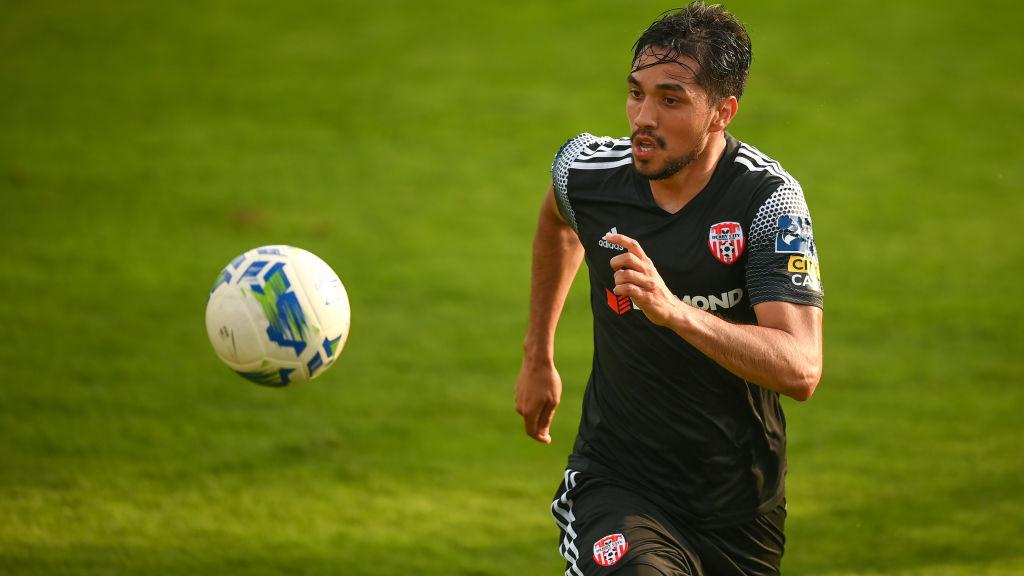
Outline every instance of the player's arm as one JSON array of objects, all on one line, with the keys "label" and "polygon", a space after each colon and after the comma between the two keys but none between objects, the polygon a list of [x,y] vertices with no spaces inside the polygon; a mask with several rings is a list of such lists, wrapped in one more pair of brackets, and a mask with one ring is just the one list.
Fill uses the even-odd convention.
[{"label": "player's arm", "polygon": [[754,306],[758,325],[734,324],[714,315],[683,303],[671,293],[640,245],[631,238],[619,234],[606,236],[607,241],[626,247],[628,251],[611,259],[610,263],[615,272],[615,295],[631,297],[652,322],[669,328],[729,371],[746,380],[802,401],[812,396],[820,378],[822,369],[822,312],[818,307],[778,301],[761,303]]},{"label": "player's arm", "polygon": [[680,303],[667,325],[683,338],[731,372],[746,380],[802,401],[811,397],[820,379],[822,368],[822,311],[818,307],[785,302],[765,302],[754,306],[758,325],[733,324],[705,311]]},{"label": "player's arm", "polygon": [[561,380],[554,364],[554,349],[555,329],[571,284],[582,260],[583,249],[575,232],[558,211],[554,198],[554,188],[549,188],[540,212],[533,248],[529,321],[524,346],[523,364],[515,386],[516,411],[523,416],[526,433],[540,442],[551,443],[550,426],[561,397]]}]

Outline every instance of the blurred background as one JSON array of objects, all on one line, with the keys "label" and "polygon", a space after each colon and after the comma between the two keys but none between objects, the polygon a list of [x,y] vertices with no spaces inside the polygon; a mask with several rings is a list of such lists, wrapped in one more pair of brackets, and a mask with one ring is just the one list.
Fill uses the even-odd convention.
[{"label": "blurred background", "polygon": [[[37,2],[5,0],[0,25],[0,222],[6,256],[0,302],[0,572],[14,574],[306,574],[541,575],[563,571],[548,507],[574,436],[592,349],[585,274],[573,290],[560,327],[557,359],[566,388],[549,447],[527,439],[512,404],[527,311],[531,240],[552,157],[564,140],[580,132],[626,136],[625,82],[633,41],[670,3],[602,0],[490,2]],[[749,27],[756,58],[732,133],[777,159],[802,182],[813,215],[826,288],[826,363],[818,393],[807,404],[786,403],[790,437],[787,575],[1024,575],[1024,308],[1021,285],[1024,88],[1024,11],[1017,2],[735,2],[726,3]],[[352,335],[340,360],[318,380],[285,390],[255,387],[220,365],[207,340],[203,319],[207,293],[221,267],[246,249],[274,242],[304,247],[330,262],[348,287],[353,309]]]}]

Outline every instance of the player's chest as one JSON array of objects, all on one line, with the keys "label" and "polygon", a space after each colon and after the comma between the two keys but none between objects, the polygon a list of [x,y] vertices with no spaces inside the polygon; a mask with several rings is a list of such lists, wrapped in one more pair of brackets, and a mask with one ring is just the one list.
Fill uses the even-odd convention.
[{"label": "player's chest", "polygon": [[576,215],[579,231],[593,279],[608,287],[615,287],[611,259],[626,252],[622,247],[608,242],[604,237],[609,233],[623,234],[638,241],[668,286],[677,297],[703,308],[730,308],[745,300],[745,270],[748,238],[744,210],[721,205],[697,205],[688,207],[673,215],[642,204],[596,202],[578,211]]}]

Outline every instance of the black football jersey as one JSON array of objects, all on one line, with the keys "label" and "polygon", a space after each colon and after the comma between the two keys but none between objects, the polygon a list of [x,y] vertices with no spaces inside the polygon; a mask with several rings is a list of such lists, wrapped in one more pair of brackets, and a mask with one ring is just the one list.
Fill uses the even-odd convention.
[{"label": "black football jersey", "polygon": [[783,499],[786,464],[785,421],[778,394],[746,381],[722,368],[672,331],[652,324],[630,299],[612,294],[615,285],[609,260],[625,250],[603,238],[610,231],[636,238],[671,290],[683,302],[737,323],[756,323],[753,304],[778,300],[822,307],[822,287],[810,216],[799,183],[774,160],[727,134],[727,147],[706,187],[677,213],[668,213],[655,204],[649,181],[633,171],[630,140],[581,135],[568,141],[556,156],[552,169],[557,207],[579,236],[589,269],[590,297],[594,320],[594,356],[578,435],[569,467],[599,472],[640,492],[687,521],[710,527],[745,521],[776,506]]}]

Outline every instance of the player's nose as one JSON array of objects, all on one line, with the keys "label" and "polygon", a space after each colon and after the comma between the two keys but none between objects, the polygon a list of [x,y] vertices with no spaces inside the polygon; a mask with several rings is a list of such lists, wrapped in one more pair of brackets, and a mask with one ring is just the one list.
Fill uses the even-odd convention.
[{"label": "player's nose", "polygon": [[646,98],[636,103],[634,109],[634,115],[632,119],[634,129],[654,129],[657,125],[657,113],[656,108],[649,99]]}]

